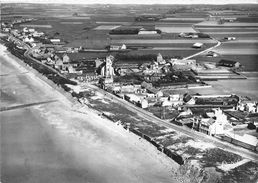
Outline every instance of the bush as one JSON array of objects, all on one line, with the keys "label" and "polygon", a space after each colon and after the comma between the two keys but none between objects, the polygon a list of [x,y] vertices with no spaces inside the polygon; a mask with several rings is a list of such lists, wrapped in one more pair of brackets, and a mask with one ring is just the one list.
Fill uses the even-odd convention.
[{"label": "bush", "polygon": [[115,60],[132,61],[149,61],[156,60],[157,56],[158,55],[153,54],[141,55],[133,54],[135,55],[127,54],[118,54],[115,56]]},{"label": "bush", "polygon": [[251,130],[256,129],[256,126],[252,123],[251,122],[249,123],[248,124],[247,128]]},{"label": "bush", "polygon": [[127,29],[114,29],[109,32],[109,34],[138,34],[139,30],[139,28],[129,28]]}]

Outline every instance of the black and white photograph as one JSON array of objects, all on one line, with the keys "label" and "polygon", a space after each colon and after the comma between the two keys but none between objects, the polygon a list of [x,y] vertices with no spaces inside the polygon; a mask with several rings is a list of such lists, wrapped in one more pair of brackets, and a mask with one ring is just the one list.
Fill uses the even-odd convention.
[{"label": "black and white photograph", "polygon": [[0,168],[0,183],[258,183],[258,0],[95,0],[0,0]]}]

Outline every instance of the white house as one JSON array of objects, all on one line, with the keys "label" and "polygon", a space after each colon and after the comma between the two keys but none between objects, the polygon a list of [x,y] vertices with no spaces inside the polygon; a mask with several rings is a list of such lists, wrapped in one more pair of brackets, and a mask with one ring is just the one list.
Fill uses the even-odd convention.
[{"label": "white house", "polygon": [[23,41],[29,43],[35,42],[34,41],[34,39],[32,37],[28,38],[30,37],[26,37],[26,39],[25,37]]},{"label": "white house", "polygon": [[142,99],[141,102],[141,107],[144,108],[148,108],[149,105],[147,100],[146,99]]},{"label": "white house", "polygon": [[203,118],[196,121],[198,122],[195,122],[194,126],[198,128],[198,131],[205,133],[209,135],[223,135],[229,131],[233,129],[233,127],[227,119],[227,116],[224,114],[223,113],[221,109],[214,109],[214,114],[212,118]]},{"label": "white house", "polygon": [[126,45],[124,43],[121,47],[121,50],[123,50],[127,49]]},{"label": "white house", "polygon": [[70,59],[68,55],[66,54],[64,54],[63,57],[63,63],[69,63],[70,61]]}]

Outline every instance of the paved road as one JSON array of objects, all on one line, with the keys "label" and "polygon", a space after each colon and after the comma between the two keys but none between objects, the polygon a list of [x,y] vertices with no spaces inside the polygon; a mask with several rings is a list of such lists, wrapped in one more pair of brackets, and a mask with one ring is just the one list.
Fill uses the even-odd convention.
[{"label": "paved road", "polygon": [[207,52],[212,50],[220,46],[221,44],[221,42],[213,38],[213,40],[217,42],[217,44],[212,47],[209,48],[200,52],[194,54],[187,57],[183,58],[183,60],[191,59],[191,58],[195,57],[204,53],[208,53]]},{"label": "paved road", "polygon": [[194,138],[199,140],[214,144],[215,146],[229,151],[240,155],[246,158],[250,159],[254,161],[258,161],[258,154],[254,152],[248,150],[231,144],[220,140],[215,138],[196,131],[190,129],[186,127],[180,127],[174,124],[170,123],[155,116],[147,111],[144,110],[130,103],[111,94],[103,90],[99,89],[95,86],[90,85],[92,88],[97,90],[106,96],[115,101],[124,107],[125,107],[133,112],[137,113],[138,115],[143,117],[159,125],[161,125],[174,130],[182,133],[186,135]]}]

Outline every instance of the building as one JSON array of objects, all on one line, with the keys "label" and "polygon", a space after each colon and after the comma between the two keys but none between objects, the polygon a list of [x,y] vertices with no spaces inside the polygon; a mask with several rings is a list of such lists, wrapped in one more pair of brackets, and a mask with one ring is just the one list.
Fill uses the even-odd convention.
[{"label": "building", "polygon": [[138,35],[153,35],[158,34],[157,30],[146,30],[145,28],[141,28],[138,33]]},{"label": "building", "polygon": [[192,47],[195,48],[202,48],[203,44],[204,43],[201,43],[197,42],[199,43],[194,43]]},{"label": "building", "polygon": [[143,107],[144,109],[149,107],[148,100],[144,99],[142,99],[140,104],[142,109]]},{"label": "building", "polygon": [[50,42],[55,43],[60,43],[61,41],[61,40],[57,38],[52,38],[54,39],[50,39]]},{"label": "building", "polygon": [[55,61],[55,68],[61,70],[63,69],[63,61],[60,59],[59,59]]},{"label": "building", "polygon": [[196,130],[209,135],[223,135],[229,131],[233,129],[233,127],[227,119],[227,116],[223,113],[221,109],[213,109],[213,113],[207,114],[210,117],[206,118],[198,118],[194,120],[193,127]]},{"label": "building", "polygon": [[176,70],[187,70],[196,69],[197,65],[196,67],[196,60],[192,59],[185,60],[183,59],[171,59],[170,62],[171,64],[173,69]]},{"label": "building", "polygon": [[217,66],[221,66],[235,68],[239,68],[241,64],[238,62],[230,60],[223,59],[221,60],[217,63]]},{"label": "building", "polygon": [[239,102],[236,107],[237,110],[244,111],[250,113],[258,113],[258,103],[254,101],[239,101]]},{"label": "building", "polygon": [[23,41],[29,43],[33,43],[34,41],[35,40],[31,37],[26,37],[26,39],[25,37]]},{"label": "building", "polygon": [[101,72],[101,76],[107,78],[113,78],[114,74],[114,68],[112,66],[114,58],[114,57],[110,55],[111,56],[107,56],[106,59],[105,63],[106,63],[104,67],[102,67]]},{"label": "building", "polygon": [[118,45],[110,45],[109,50],[114,51],[116,51],[120,50],[120,46]]},{"label": "building", "polygon": [[159,53],[157,56],[157,60],[158,64],[166,64],[166,62],[163,58],[161,54]]},{"label": "building", "polygon": [[236,40],[236,37],[226,37],[223,39],[228,40]]},{"label": "building", "polygon": [[70,59],[68,55],[66,54],[64,54],[63,57],[63,63],[69,63],[70,61]]}]

